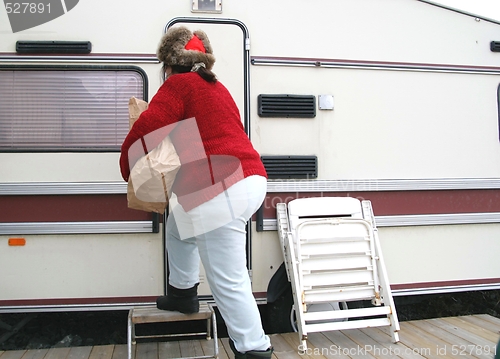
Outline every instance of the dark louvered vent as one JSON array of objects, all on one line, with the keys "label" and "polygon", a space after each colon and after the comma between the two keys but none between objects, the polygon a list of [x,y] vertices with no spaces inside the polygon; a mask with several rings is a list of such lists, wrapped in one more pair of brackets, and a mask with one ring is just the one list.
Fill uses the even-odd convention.
[{"label": "dark louvered vent", "polygon": [[490,44],[490,50],[493,52],[500,52],[500,41],[491,41]]},{"label": "dark louvered vent", "polygon": [[261,158],[267,172],[269,179],[304,179],[317,178],[318,169],[316,156],[262,156]]},{"label": "dark louvered vent", "polygon": [[258,96],[258,113],[260,117],[283,117],[306,118],[314,118],[316,114],[315,100],[315,96],[309,95],[268,95],[262,94]]},{"label": "dark louvered vent", "polygon": [[16,49],[17,53],[34,54],[87,54],[91,52],[91,42],[87,41],[16,41]]}]

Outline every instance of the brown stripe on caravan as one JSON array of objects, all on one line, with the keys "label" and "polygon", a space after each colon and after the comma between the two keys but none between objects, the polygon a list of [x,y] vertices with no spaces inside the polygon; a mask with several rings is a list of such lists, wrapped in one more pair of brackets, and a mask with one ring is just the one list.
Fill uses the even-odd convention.
[{"label": "brown stripe on caravan", "polygon": [[23,196],[19,195],[5,196],[0,196],[0,221],[4,223],[35,222],[75,222],[98,221],[144,221],[153,219],[151,213],[142,211],[128,209],[127,204],[127,198],[125,194],[85,194],[83,195],[35,195]]},{"label": "brown stripe on caravan", "polygon": [[483,278],[479,279],[475,279],[457,280],[447,281],[425,282],[421,282],[401,284],[391,284],[391,289],[394,290],[420,289],[455,287],[478,285],[496,284],[500,283],[500,278]]},{"label": "brown stripe on caravan", "polygon": [[155,303],[157,296],[132,296],[128,297],[102,297],[80,298],[55,298],[33,299],[0,300],[0,307],[33,306],[65,306],[88,305],[93,305],[102,304],[111,305],[143,303]]},{"label": "brown stripe on caravan", "polygon": [[485,213],[500,212],[500,189],[475,189],[473,190],[460,190],[386,191],[360,192],[337,192],[279,193],[268,193],[264,203],[264,211],[263,215],[265,219],[271,219],[276,218],[276,203],[287,203],[292,200],[297,198],[318,197],[353,197],[362,200],[371,200],[373,209],[375,216],[403,215],[444,214],[471,213]]}]

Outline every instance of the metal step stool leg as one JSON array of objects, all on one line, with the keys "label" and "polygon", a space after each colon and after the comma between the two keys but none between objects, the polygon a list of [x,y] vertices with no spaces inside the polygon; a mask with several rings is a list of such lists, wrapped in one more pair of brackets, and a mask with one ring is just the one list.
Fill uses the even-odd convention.
[{"label": "metal step stool leg", "polygon": [[217,327],[215,311],[211,305],[209,304],[208,306],[211,311],[211,324],[209,319],[207,325],[208,326],[207,333],[207,340],[210,340],[210,337],[209,332],[210,328],[213,328],[213,334],[214,350],[214,354],[213,358],[217,359],[218,357],[218,344]]},{"label": "metal step stool leg", "polygon": [[133,314],[133,310],[132,308],[129,312],[128,316],[127,325],[127,343],[128,355],[128,359],[132,359],[136,356],[132,354],[133,351],[135,355],[135,351],[136,340],[135,331],[135,324],[132,319]]}]

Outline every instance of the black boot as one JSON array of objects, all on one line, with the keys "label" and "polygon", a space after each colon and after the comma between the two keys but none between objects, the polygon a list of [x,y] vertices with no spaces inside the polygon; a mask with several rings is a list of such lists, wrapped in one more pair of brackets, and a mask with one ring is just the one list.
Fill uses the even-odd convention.
[{"label": "black boot", "polygon": [[249,359],[271,359],[272,357],[273,352],[273,348],[271,347],[265,351],[252,351],[246,352],[246,358]]},{"label": "black boot", "polygon": [[265,351],[250,351],[243,353],[237,351],[232,340],[230,339],[229,341],[230,347],[233,352],[235,356],[235,359],[270,359],[272,356],[273,352],[273,348],[271,347]]},{"label": "black boot", "polygon": [[158,309],[172,311],[178,311],[185,314],[190,314],[199,312],[199,300],[197,294],[197,289],[199,282],[192,287],[187,289],[179,289],[172,286],[168,283],[167,290],[167,296],[162,296],[158,297],[156,301]]},{"label": "black boot", "polygon": [[245,359],[247,358],[245,353],[241,353],[237,351],[232,340],[230,338],[229,341],[230,347],[233,352],[235,356],[235,359]]}]

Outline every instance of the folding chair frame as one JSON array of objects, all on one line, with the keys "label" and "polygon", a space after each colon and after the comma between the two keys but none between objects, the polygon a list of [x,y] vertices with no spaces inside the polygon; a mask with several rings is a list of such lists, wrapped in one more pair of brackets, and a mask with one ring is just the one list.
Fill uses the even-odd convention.
[{"label": "folding chair frame", "polygon": [[[302,220],[294,229],[290,228],[290,221],[287,204],[283,203],[277,204],[277,220],[279,236],[288,278],[292,285],[292,288],[298,333],[304,349],[307,349],[307,333],[314,332],[382,326],[390,326],[392,339],[393,342],[398,342],[399,323],[383,259],[374,217],[370,201],[361,201],[361,209],[363,218],[340,217],[328,218],[315,218]],[[354,225],[365,229],[369,239],[371,258],[371,270],[373,274],[373,285],[367,286],[353,287],[352,298],[349,290],[341,287],[323,288],[322,292],[325,297],[342,298],[346,301],[353,300],[361,296],[371,300],[374,307],[339,310],[332,310],[308,312],[308,305],[314,303],[307,300],[314,291],[308,292],[311,288],[304,285],[304,277],[308,271],[303,268],[301,249],[301,232],[309,226],[318,226],[316,225],[349,226]],[[320,301],[323,299],[316,299],[313,301]]]}]

